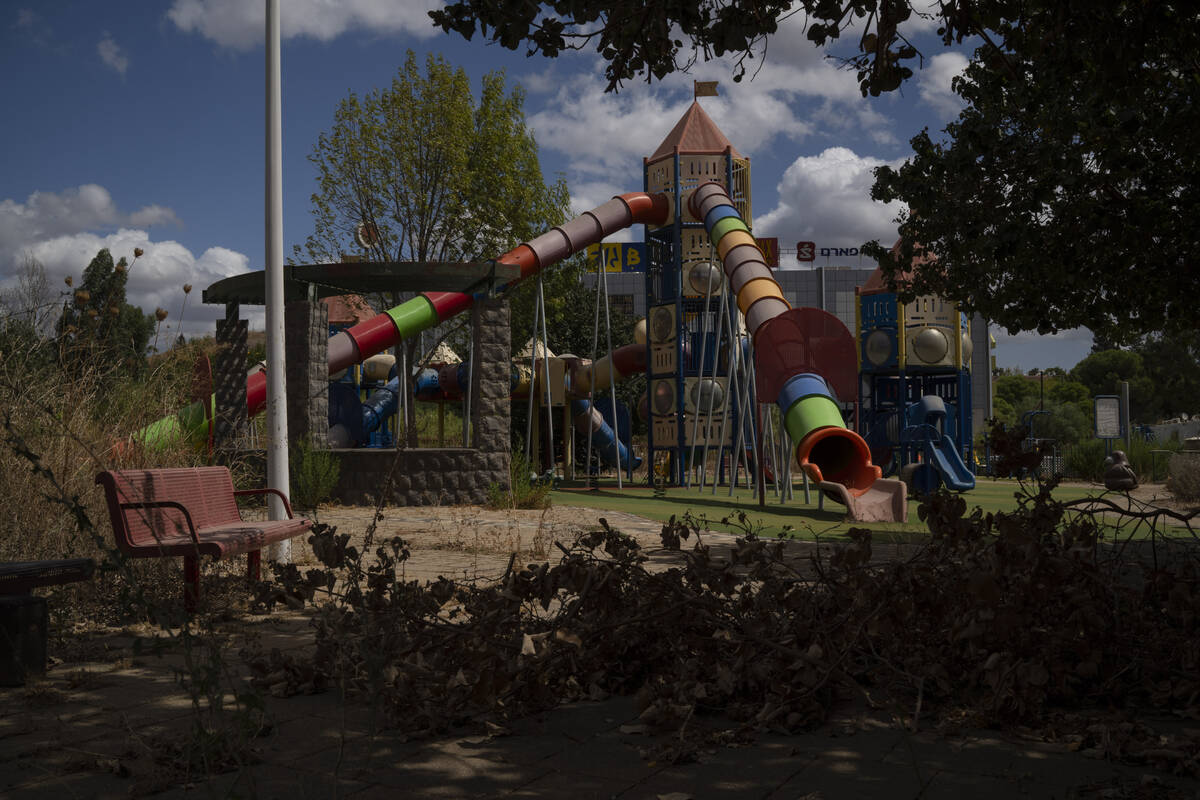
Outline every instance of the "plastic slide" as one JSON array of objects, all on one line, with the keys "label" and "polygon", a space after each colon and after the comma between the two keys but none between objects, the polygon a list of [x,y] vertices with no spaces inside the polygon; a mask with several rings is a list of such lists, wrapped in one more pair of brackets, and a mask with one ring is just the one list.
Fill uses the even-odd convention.
[{"label": "plastic slide", "polygon": [[[644,373],[646,364],[646,349],[644,344],[633,343],[616,349],[611,353],[592,362],[585,360],[576,363],[571,370],[569,392],[574,395],[585,395],[610,389],[613,385],[635,375]],[[593,447],[604,464],[615,468],[618,464],[630,473],[641,465],[642,460],[639,456],[631,455],[618,434],[601,413],[586,400],[577,397],[571,400],[573,424],[577,430],[590,436]]]},{"label": "plastic slide", "polygon": [[[783,347],[804,338],[795,310],[791,309],[755,241],[723,186],[715,182],[699,185],[687,202],[693,217],[703,221],[712,244],[720,258],[756,349],[755,367],[763,379],[761,385],[778,388],[767,398],[760,389],[760,401],[774,401],[779,405],[788,434],[797,442],[796,453],[798,464],[826,495],[847,505],[849,518],[860,521],[905,521],[907,514],[906,490],[902,481],[881,478],[881,469],[871,463],[869,447],[859,435],[845,427],[840,409],[824,376],[811,371],[810,347]],[[759,358],[764,350],[770,351],[770,357]]]},{"label": "plastic slide", "polygon": [[[497,289],[501,291],[618,231],[636,224],[664,225],[671,213],[671,201],[667,195],[639,192],[621,195],[501,255],[497,262],[520,267],[520,277]],[[332,375],[469,309],[483,295],[458,292],[424,292],[416,297],[331,337],[328,346],[328,369]],[[197,439],[207,427],[203,401],[197,401],[178,412],[155,422],[135,434],[135,439],[149,446],[162,446],[182,438]],[[248,376],[246,386],[247,416],[254,416],[266,406],[267,383],[265,370]]]},{"label": "plastic slide", "polygon": [[904,441],[922,441],[926,462],[935,469],[944,484],[953,491],[968,491],[975,488],[975,478],[961,458],[954,438],[945,431],[948,420],[945,401],[936,396],[926,395],[906,410],[906,416],[910,424],[901,434]]},{"label": "plastic slide", "polygon": [[590,436],[594,450],[606,465],[615,466],[619,463],[623,469],[630,471],[637,469],[643,461],[641,457],[631,454],[614,429],[604,418],[599,410],[586,399],[573,398],[571,404],[572,422],[576,430]]},{"label": "plastic slide", "polygon": [[944,435],[939,439],[927,439],[925,443],[925,452],[929,463],[936,468],[946,486],[952,490],[961,492],[975,489],[975,477],[966,466],[958,453],[956,443],[948,436]]}]

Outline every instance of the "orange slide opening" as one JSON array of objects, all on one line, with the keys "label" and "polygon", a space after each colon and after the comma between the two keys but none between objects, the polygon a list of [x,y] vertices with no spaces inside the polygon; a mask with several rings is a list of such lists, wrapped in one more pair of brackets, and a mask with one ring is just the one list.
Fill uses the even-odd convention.
[{"label": "orange slide opening", "polygon": [[844,484],[853,496],[860,496],[868,490],[875,481],[881,477],[881,469],[871,463],[869,447],[859,435],[847,428],[828,427],[815,430],[806,435],[797,446],[796,454],[799,465],[814,482],[830,481]]}]

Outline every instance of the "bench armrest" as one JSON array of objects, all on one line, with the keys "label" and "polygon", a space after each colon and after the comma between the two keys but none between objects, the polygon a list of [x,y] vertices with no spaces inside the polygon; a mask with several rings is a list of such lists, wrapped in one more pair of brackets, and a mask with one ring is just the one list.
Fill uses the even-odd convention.
[{"label": "bench armrest", "polygon": [[179,510],[183,515],[194,543],[198,546],[200,544],[194,523],[190,513],[186,506],[176,501],[164,500],[157,501],[135,502],[120,503],[121,512],[132,509],[144,509],[165,507]]},{"label": "bench armrest", "polygon": [[270,487],[264,488],[240,490],[235,490],[234,495],[235,497],[252,495],[273,494],[277,495],[282,501],[289,518],[294,518],[294,514],[288,498],[283,492],[276,488]]}]

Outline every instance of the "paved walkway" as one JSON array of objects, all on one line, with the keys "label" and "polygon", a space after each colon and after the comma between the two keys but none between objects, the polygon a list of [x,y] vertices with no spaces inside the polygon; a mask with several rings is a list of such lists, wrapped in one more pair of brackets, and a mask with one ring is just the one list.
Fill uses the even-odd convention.
[{"label": "paved walkway", "polygon": [[[255,740],[255,760],[211,779],[190,778],[169,762],[170,749],[194,738],[192,708],[174,678],[181,655],[137,655],[133,648],[138,631],[111,632],[76,643],[69,662],[54,665],[45,679],[21,689],[0,689],[0,798],[114,797],[373,798],[638,798],[674,800],[720,798],[1104,798],[1200,798],[1200,782],[1087,757],[1062,744],[1028,741],[994,732],[912,733],[892,721],[849,708],[838,709],[829,723],[815,732],[789,737],[766,735],[747,745],[700,750],[689,763],[672,763],[679,738],[646,731],[628,697],[564,706],[511,727],[418,741],[376,730],[369,705],[343,701],[337,692],[265,700],[273,730]],[[475,509],[385,509],[376,540],[402,534],[414,546],[407,577],[502,574],[514,543],[530,559],[553,538],[585,523],[588,512],[558,508],[543,517],[536,512],[502,515]],[[251,642],[284,650],[312,646],[306,614],[285,612],[230,621],[231,647]],[[614,513],[609,523],[653,546],[661,525]],[[355,534],[371,520],[370,510],[327,509],[321,518]]]}]

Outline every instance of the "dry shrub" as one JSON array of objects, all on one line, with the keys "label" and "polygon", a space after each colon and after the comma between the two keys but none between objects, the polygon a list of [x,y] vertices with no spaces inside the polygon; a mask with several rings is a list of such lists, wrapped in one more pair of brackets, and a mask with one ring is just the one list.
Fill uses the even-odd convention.
[{"label": "dry shrub", "polygon": [[[333,529],[318,529],[310,539],[324,569],[286,572],[269,599],[302,602],[328,591],[328,601],[318,604],[316,653],[309,660],[259,659],[254,668],[277,694],[290,691],[279,675],[300,675],[292,691],[339,683],[384,710],[391,724],[418,735],[436,734],[467,720],[495,721],[577,699],[636,693],[648,726],[682,729],[694,718],[721,714],[745,731],[801,731],[823,721],[837,698],[864,694],[876,708],[892,709],[913,722],[960,719],[983,725],[1035,724],[1057,712],[1146,706],[1200,714],[1200,564],[1190,552],[1154,561],[1131,547],[1126,553],[1102,543],[1099,518],[1065,508],[1045,488],[1021,497],[1015,512],[999,514],[968,513],[962,498],[946,493],[935,495],[919,508],[932,533],[929,543],[890,563],[873,562],[870,530],[852,530],[849,544],[807,563],[786,557],[787,543],[743,536],[727,559],[714,555],[693,524],[673,522],[663,527],[663,546],[680,553],[680,566],[666,572],[650,571],[636,542],[604,524],[563,546],[559,561],[512,567],[500,584],[484,586],[441,579],[425,585],[396,581],[396,569],[408,552],[399,539],[364,555]],[[1200,772],[1200,741],[1184,747],[1177,768]]]},{"label": "dry shrub", "polygon": [[[257,685],[281,696],[337,684],[382,712],[388,724],[416,736],[437,735],[463,723],[491,730],[508,719],[574,700],[633,694],[646,728],[677,731],[670,759],[693,757],[706,742],[730,742],[760,731],[797,732],[824,722],[838,702],[855,699],[910,726],[1038,726],[1100,754],[1200,775],[1200,738],[1157,733],[1134,718],[1144,707],[1188,717],[1200,714],[1200,563],[1194,537],[1185,542],[1137,537],[1137,530],[1113,524],[1110,514],[1057,502],[1051,482],[1021,491],[1011,512],[984,514],[947,491],[931,495],[918,509],[930,539],[884,561],[874,557],[871,531],[852,528],[849,543],[798,558],[786,542],[742,536],[726,557],[702,541],[696,523],[673,520],[662,528],[663,549],[677,553],[674,568],[654,571],[636,542],[605,524],[557,547],[559,559],[522,566],[514,561],[500,582],[486,585],[442,579],[422,585],[396,579],[409,550],[399,538],[362,552],[334,528],[317,527],[309,540],[323,567],[306,572],[282,567],[275,585],[262,587],[265,602],[316,603],[316,650],[306,654],[258,654],[249,660]],[[1022,452],[1018,443],[1001,453],[1005,469],[1026,469],[1040,454]],[[1121,541],[1105,540],[1115,526]]]},{"label": "dry shrub", "polygon": [[1177,499],[1186,502],[1200,502],[1200,453],[1187,453],[1181,452],[1170,456],[1168,463],[1168,475],[1166,487]]},{"label": "dry shrub", "polygon": [[[94,476],[104,469],[199,465],[204,456],[185,442],[156,450],[133,445],[129,437],[138,430],[187,404],[194,358],[210,342],[180,347],[155,359],[141,377],[132,377],[109,365],[95,363],[82,370],[67,370],[45,342],[0,354],[0,415],[5,443],[0,449],[0,472],[5,478],[5,490],[0,493],[0,517],[6,521],[6,534],[0,537],[0,562],[89,557],[102,564],[93,580],[55,589],[54,611],[70,620],[120,621],[129,596],[136,592],[155,602],[176,603],[181,593],[181,569],[177,559],[137,559],[124,570],[104,569],[114,547],[105,498]],[[77,514],[84,513],[93,526],[89,532],[81,527]],[[77,498],[78,506],[71,509],[62,498]],[[34,471],[33,460],[52,477]]]}]

